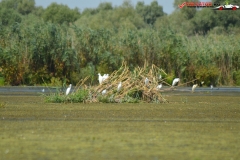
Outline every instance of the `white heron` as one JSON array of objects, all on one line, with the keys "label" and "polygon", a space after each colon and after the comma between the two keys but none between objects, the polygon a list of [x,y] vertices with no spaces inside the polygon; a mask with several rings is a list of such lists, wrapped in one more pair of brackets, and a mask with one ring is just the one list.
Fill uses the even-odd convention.
[{"label": "white heron", "polygon": [[102,77],[102,81],[106,80],[109,76],[109,74],[104,74]]},{"label": "white heron", "polygon": [[205,81],[201,81],[200,86],[201,88],[203,86],[204,82]]},{"label": "white heron", "polygon": [[172,83],[172,86],[175,86],[180,80],[180,78],[175,78]]},{"label": "white heron", "polygon": [[159,84],[157,87],[158,91],[159,90],[162,88],[162,84]]},{"label": "white heron", "polygon": [[149,80],[146,76],[145,81],[145,85],[148,85],[149,81]]},{"label": "white heron", "polygon": [[196,84],[192,86],[192,92],[194,92],[196,88],[198,85],[199,84]]},{"label": "white heron", "polygon": [[160,81],[162,78],[161,73],[159,76]]},{"label": "white heron", "polygon": [[100,85],[103,81],[103,75],[102,77],[100,73],[98,73],[98,77],[99,83]]},{"label": "white heron", "polygon": [[42,89],[42,92],[45,92],[45,89]]},{"label": "white heron", "polygon": [[107,91],[105,88],[102,92],[102,95],[104,95],[108,92]]},{"label": "white heron", "polygon": [[209,86],[212,88],[210,89],[213,89],[213,85]]},{"label": "white heron", "polygon": [[67,96],[70,92],[72,85],[71,83],[68,88],[66,90],[66,94]]},{"label": "white heron", "polygon": [[117,90],[118,92],[120,90],[122,86],[122,82],[121,81],[118,85]]}]

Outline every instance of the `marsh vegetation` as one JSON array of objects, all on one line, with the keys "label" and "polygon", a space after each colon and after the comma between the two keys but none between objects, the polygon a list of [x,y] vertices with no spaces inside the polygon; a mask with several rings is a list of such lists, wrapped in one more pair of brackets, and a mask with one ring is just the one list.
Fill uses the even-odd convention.
[{"label": "marsh vegetation", "polygon": [[[131,71],[138,66],[143,67],[145,60],[150,65],[154,64],[173,76],[182,78],[182,82],[186,82],[190,79],[200,78],[204,80],[206,86],[215,85],[239,85],[240,73],[239,68],[240,61],[239,48],[240,37],[239,33],[240,12],[227,11],[223,12],[212,11],[211,9],[207,8],[200,10],[193,8],[184,8],[178,11],[177,6],[181,0],[175,0],[176,9],[171,15],[166,15],[163,11],[163,7],[159,5],[157,1],[154,1],[149,5],[139,2],[134,6],[128,1],[124,1],[122,5],[113,7],[111,3],[101,3],[96,9],[86,9],[81,12],[76,8],[72,9],[65,5],[53,3],[45,9],[40,6],[35,6],[35,0],[24,1],[22,0],[4,0],[0,2],[0,17],[2,21],[0,25],[0,85],[43,85],[45,81],[49,85],[62,85],[71,84],[76,85],[79,80],[89,77],[88,84],[93,85],[97,83],[97,73],[111,73],[119,69],[123,61],[126,61]],[[235,0],[232,0],[231,3],[239,3]],[[218,1],[224,3],[224,0]]]}]

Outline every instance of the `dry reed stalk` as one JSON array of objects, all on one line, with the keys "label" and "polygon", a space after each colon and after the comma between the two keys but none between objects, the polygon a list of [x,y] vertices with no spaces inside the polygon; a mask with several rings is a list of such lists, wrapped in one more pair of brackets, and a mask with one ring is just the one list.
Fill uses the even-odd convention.
[{"label": "dry reed stalk", "polygon": [[80,87],[84,86],[84,88],[88,88],[87,87],[85,84],[85,82],[89,79],[89,75],[88,77],[86,77],[83,79],[82,79],[79,81],[74,89],[74,92],[76,87],[76,93],[80,88]]},{"label": "dry reed stalk", "polygon": [[[137,67],[131,72],[127,66],[128,65],[124,62],[123,61],[122,65],[119,70],[115,71],[111,74],[109,76],[103,83],[97,86],[91,88],[91,92],[92,98],[89,102],[98,102],[98,96],[100,95],[108,97],[113,97],[115,102],[121,102],[125,97],[132,96],[141,96],[139,97],[134,97],[137,98],[143,101],[147,102],[151,102],[156,101],[165,103],[168,102],[162,95],[161,92],[167,91],[169,90],[173,90],[174,88],[163,79],[159,79],[159,74],[163,74],[167,75],[163,70],[153,64],[151,67],[148,67],[147,63],[144,64],[143,68]],[[158,84],[160,83],[167,85],[172,87],[165,89],[157,89]],[[120,82],[122,82],[122,87],[120,91],[116,90]],[[145,81],[146,76],[149,80],[149,82],[147,86],[144,81]],[[106,89],[107,91],[106,95],[102,95],[102,91]],[[80,87],[81,85],[82,87],[83,83],[88,79],[85,79],[81,81]],[[183,85],[189,83],[189,82],[185,83],[180,85]],[[195,80],[190,81],[191,82]]]}]

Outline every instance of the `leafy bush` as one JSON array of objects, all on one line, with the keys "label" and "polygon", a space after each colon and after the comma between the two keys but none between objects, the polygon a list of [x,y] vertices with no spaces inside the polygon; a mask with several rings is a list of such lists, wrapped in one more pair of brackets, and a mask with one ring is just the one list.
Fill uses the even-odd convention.
[{"label": "leafy bush", "polygon": [[69,95],[65,95],[65,94],[60,92],[51,94],[46,96],[43,97],[45,97],[45,101],[47,102],[58,103],[69,103],[67,102],[75,103],[79,103],[83,102],[87,100],[89,96],[89,92],[88,90],[80,89],[78,91],[74,93],[70,93]]},{"label": "leafy bush", "polygon": [[204,81],[204,84],[208,86],[212,85],[210,84],[214,85],[217,85],[218,84],[219,74],[220,76],[219,69],[214,66],[210,66],[206,67],[207,66],[201,66],[203,67],[199,67],[196,72],[196,76],[200,81]]},{"label": "leafy bush", "polygon": [[236,85],[239,86],[240,86],[240,70],[236,71],[233,73],[233,78],[235,82]]},{"label": "leafy bush", "polygon": [[0,86],[4,86],[4,78],[2,77],[0,77]]}]

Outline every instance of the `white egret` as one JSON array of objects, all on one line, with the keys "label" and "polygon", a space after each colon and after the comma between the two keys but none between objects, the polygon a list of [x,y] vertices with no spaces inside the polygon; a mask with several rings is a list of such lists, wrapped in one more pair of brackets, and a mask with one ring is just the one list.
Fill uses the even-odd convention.
[{"label": "white egret", "polygon": [[180,78],[175,78],[172,83],[172,86],[175,86],[180,80]]},{"label": "white egret", "polygon": [[102,77],[100,73],[98,73],[98,77],[99,83],[100,85],[103,81],[103,75]]},{"label": "white egret", "polygon": [[159,90],[162,88],[162,84],[159,84],[157,87],[158,91]]},{"label": "white egret", "polygon": [[213,89],[213,85],[209,86],[212,88],[210,89]]},{"label": "white egret", "polygon": [[145,81],[145,85],[148,85],[149,81],[149,80],[146,76]]},{"label": "white egret", "polygon": [[192,92],[194,92],[196,88],[198,85],[199,84],[196,84],[192,86]]},{"label": "white egret", "polygon": [[203,86],[204,82],[205,81],[201,81],[200,86],[201,88]]},{"label": "white egret", "polygon": [[122,82],[121,81],[118,85],[117,90],[118,92],[120,90],[122,86]]},{"label": "white egret", "polygon": [[102,92],[102,95],[104,95],[108,92],[107,91],[105,88]]},{"label": "white egret", "polygon": [[42,89],[42,92],[45,92],[45,89]]},{"label": "white egret", "polygon": [[160,81],[162,78],[161,73],[159,76]]},{"label": "white egret", "polygon": [[67,96],[70,92],[72,85],[73,84],[70,84],[66,91],[66,94]]},{"label": "white egret", "polygon": [[102,77],[102,81],[106,80],[109,76],[109,74],[104,74]]}]

